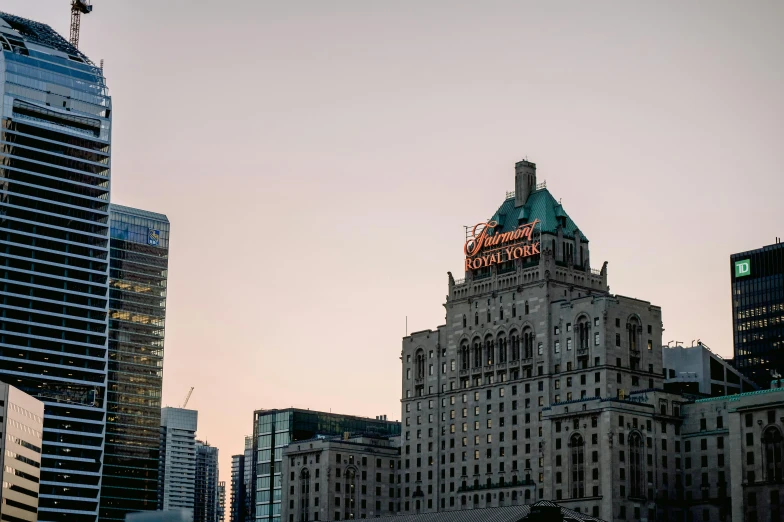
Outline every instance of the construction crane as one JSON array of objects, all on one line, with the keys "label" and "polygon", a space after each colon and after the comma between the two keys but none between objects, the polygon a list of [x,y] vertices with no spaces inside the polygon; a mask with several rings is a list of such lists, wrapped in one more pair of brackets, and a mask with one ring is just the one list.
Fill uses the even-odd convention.
[{"label": "construction crane", "polygon": [[71,7],[71,19],[70,38],[70,42],[74,47],[78,48],[80,27],[80,18],[82,14],[88,14],[92,11],[93,6],[89,4],[90,0],[72,0]]},{"label": "construction crane", "polygon": [[185,408],[186,407],[189,400],[193,391],[194,391],[194,387],[191,387],[185,398],[185,399],[181,407],[181,408]]}]

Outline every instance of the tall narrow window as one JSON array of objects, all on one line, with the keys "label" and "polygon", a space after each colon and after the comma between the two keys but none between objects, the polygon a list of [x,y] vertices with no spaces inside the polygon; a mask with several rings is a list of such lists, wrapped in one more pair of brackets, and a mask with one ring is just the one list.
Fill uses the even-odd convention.
[{"label": "tall narrow window", "polygon": [[487,365],[493,365],[495,361],[495,356],[494,358],[495,352],[495,344],[493,340],[488,337],[485,342],[485,360]]},{"label": "tall narrow window", "polygon": [[630,497],[641,498],[645,498],[645,494],[644,490],[645,486],[643,464],[643,442],[641,434],[634,430],[628,437],[629,449],[630,483]]},{"label": "tall narrow window", "polygon": [[423,379],[425,375],[425,356],[423,350],[419,350],[416,355],[416,379]]},{"label": "tall narrow window", "polygon": [[356,470],[352,468],[348,468],[344,475],[344,501],[345,519],[355,519],[356,499]]},{"label": "tall narrow window", "polygon": [[309,522],[310,502],[309,496],[310,492],[310,474],[308,468],[303,468],[300,474],[300,480],[301,496],[299,520],[302,522]]},{"label": "tall narrow window", "polygon": [[479,323],[479,316],[478,312],[475,312],[475,325],[478,325]]},{"label": "tall narrow window", "polygon": [[507,339],[504,337],[499,337],[498,342],[498,359],[499,363],[507,363]]},{"label": "tall narrow window", "polygon": [[488,308],[487,315],[487,322],[488,324],[491,323],[491,313],[489,309]]},{"label": "tall narrow window", "polygon": [[516,317],[516,305],[517,304],[513,303],[512,308],[512,316],[513,318]]},{"label": "tall narrow window", "polygon": [[572,498],[581,498],[585,496],[584,482],[585,478],[584,465],[584,441],[582,437],[579,433],[575,433],[571,436],[569,444],[571,452]]},{"label": "tall narrow window", "polygon": [[469,347],[467,342],[464,342],[461,347],[460,355],[461,359],[461,370],[468,370],[470,367],[470,352]]},{"label": "tall narrow window", "polygon": [[530,327],[526,327],[523,331],[522,345],[523,358],[533,358],[533,351],[534,335],[532,330]]},{"label": "tall narrow window", "polygon": [[579,349],[586,349],[589,347],[590,331],[590,321],[587,317],[583,316],[578,321],[577,328],[579,339]]},{"label": "tall narrow window", "polygon": [[784,463],[782,454],[784,453],[784,443],[781,431],[775,426],[770,426],[764,431],[762,440],[764,449],[765,463],[765,479],[767,482],[780,483],[784,480]]},{"label": "tall narrow window", "polygon": [[467,325],[467,319],[465,314],[463,314],[462,321],[463,328],[465,328]]},{"label": "tall narrow window", "polygon": [[629,346],[630,350],[634,351],[638,350],[638,337],[641,332],[641,327],[639,323],[636,318],[632,318],[627,325]]},{"label": "tall narrow window", "polygon": [[474,342],[473,348],[474,346],[473,367],[476,368],[482,368],[482,348],[481,344],[478,340]]},{"label": "tall narrow window", "polygon": [[516,330],[512,330],[509,337],[511,345],[511,360],[515,361],[519,360],[520,356],[520,340]]},{"label": "tall narrow window", "polygon": [[525,314],[528,315],[529,313],[529,305],[528,301],[525,301]]}]

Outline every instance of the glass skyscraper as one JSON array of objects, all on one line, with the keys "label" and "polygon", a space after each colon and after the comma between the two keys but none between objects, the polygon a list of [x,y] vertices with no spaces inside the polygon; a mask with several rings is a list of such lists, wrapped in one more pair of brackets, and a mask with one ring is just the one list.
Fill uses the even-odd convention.
[{"label": "glass skyscraper", "polygon": [[164,331],[170,224],[165,215],[112,204],[110,212],[109,347],[106,438],[104,468],[100,500],[100,521],[123,520],[128,512],[156,509],[157,503]]},{"label": "glass skyscraper", "polygon": [[758,249],[731,255],[732,306],[733,317],[734,355],[736,367],[750,379],[764,389],[769,388],[772,380],[772,371],[784,376],[784,243],[778,242]]},{"label": "glass skyscraper", "polygon": [[253,465],[251,469],[255,470],[255,521],[280,522],[281,506],[281,480],[283,448],[291,442],[311,439],[318,435],[331,436],[341,435],[347,432],[355,434],[371,434],[389,436],[400,435],[402,425],[398,422],[290,408],[282,410],[258,410],[254,412]]},{"label": "glass skyscraper", "polygon": [[103,456],[106,409],[109,243],[111,102],[101,69],[47,25],[0,12],[0,60],[2,104],[0,174],[0,379],[45,402],[38,521],[96,522]]}]

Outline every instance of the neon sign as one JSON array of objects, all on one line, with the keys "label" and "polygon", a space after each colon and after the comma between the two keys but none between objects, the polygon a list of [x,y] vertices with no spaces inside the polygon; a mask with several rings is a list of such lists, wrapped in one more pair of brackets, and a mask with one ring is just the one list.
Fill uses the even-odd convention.
[{"label": "neon sign", "polygon": [[476,224],[468,235],[464,246],[465,260],[465,269],[470,270],[482,268],[506,262],[511,260],[524,258],[540,254],[540,241],[534,241],[533,233],[536,226],[541,221],[537,219],[532,222],[520,226],[512,231],[490,235],[490,232],[498,226],[498,222],[492,221]]}]

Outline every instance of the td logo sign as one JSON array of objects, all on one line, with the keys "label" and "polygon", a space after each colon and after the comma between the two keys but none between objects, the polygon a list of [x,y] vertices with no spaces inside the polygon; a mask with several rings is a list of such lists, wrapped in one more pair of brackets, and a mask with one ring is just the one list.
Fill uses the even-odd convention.
[{"label": "td logo sign", "polygon": [[735,276],[736,278],[750,275],[750,259],[746,259],[744,260],[736,261],[734,267],[735,265]]}]

